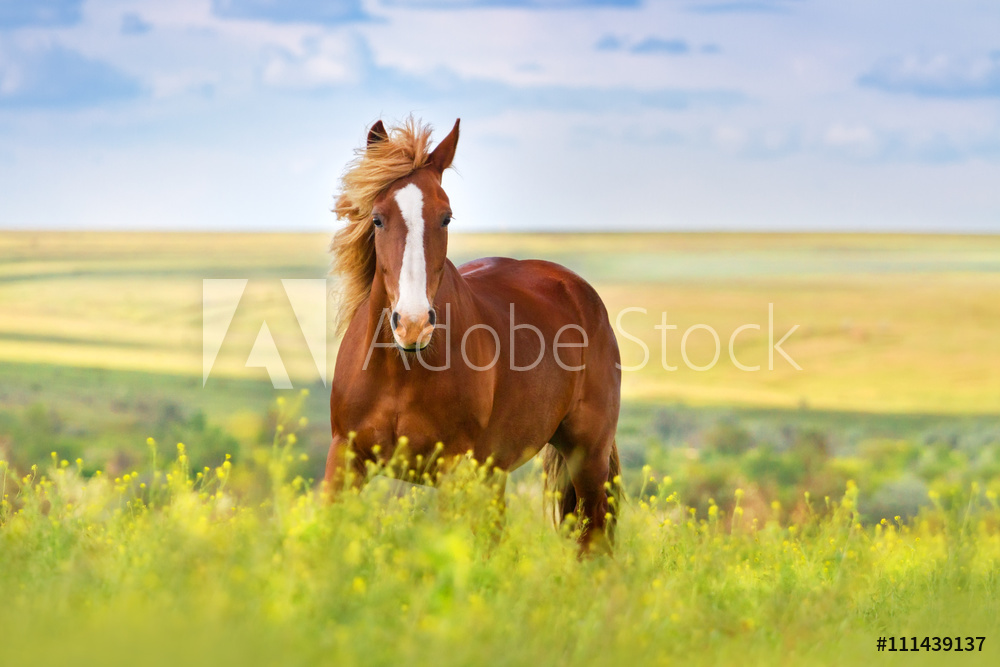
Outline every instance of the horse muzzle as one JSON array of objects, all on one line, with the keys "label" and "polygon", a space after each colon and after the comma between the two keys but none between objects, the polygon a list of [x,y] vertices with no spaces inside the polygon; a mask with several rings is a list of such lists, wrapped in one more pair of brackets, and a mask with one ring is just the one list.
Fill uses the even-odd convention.
[{"label": "horse muzzle", "polygon": [[393,336],[397,346],[401,349],[408,352],[414,352],[424,349],[430,343],[435,327],[436,317],[433,309],[417,316],[403,315],[398,312],[394,311],[391,318]]}]

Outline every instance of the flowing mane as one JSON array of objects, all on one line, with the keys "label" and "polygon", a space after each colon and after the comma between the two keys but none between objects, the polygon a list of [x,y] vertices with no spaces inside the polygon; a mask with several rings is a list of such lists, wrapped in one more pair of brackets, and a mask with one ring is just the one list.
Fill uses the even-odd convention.
[{"label": "flowing mane", "polygon": [[428,164],[431,127],[410,117],[402,125],[389,128],[386,139],[356,150],[356,155],[341,179],[340,193],[333,211],[346,225],[334,235],[330,249],[333,256],[331,273],[340,277],[340,310],[337,321],[337,331],[343,332],[359,307],[369,295],[376,268],[373,226],[371,221],[373,204],[378,195],[398,179],[408,176]]}]

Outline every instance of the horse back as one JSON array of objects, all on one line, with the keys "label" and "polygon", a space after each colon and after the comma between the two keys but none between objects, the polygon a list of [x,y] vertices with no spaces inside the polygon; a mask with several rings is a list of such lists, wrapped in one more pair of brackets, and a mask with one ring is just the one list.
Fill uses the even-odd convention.
[{"label": "horse back", "polygon": [[[540,336],[546,349],[543,356],[546,361],[554,362],[555,344],[559,344],[560,368],[586,366],[592,375],[597,373],[617,386],[620,382],[618,345],[605,306],[596,290],[579,275],[564,266],[545,260],[517,260],[508,258],[491,257],[470,261],[457,269],[477,299],[481,317],[501,332],[501,347],[505,347],[508,340],[524,341],[515,354],[513,350],[505,350],[505,354],[519,357],[516,363],[521,365],[523,358],[534,359],[538,349],[536,343]],[[531,332],[526,325],[536,328],[538,333]]]},{"label": "horse back", "polygon": [[596,290],[583,278],[566,267],[550,261],[533,259],[521,260],[503,257],[487,257],[470,261],[458,267],[458,271],[482,304],[491,310],[509,313],[510,304],[515,304],[515,312],[523,307],[541,306],[545,312],[556,316],[542,319],[551,319],[551,324],[560,326],[573,322],[587,329],[593,327],[595,331],[602,328],[611,331],[606,309]]}]

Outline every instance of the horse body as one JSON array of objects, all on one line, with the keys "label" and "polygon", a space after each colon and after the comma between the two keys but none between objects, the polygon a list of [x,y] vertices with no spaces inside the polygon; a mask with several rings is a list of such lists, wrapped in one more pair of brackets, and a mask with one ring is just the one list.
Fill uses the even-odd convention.
[{"label": "horse body", "polygon": [[[440,441],[444,457],[471,451],[479,462],[490,458],[499,469],[511,470],[529,459],[554,438],[563,422],[595,402],[617,413],[619,374],[617,367],[587,365],[588,355],[619,357],[604,307],[593,290],[577,274],[550,262],[488,258],[474,261],[458,269],[449,262],[434,306],[443,314],[437,344],[404,358],[384,325],[387,305],[370,300],[360,307],[341,345],[331,395],[334,436],[340,440],[355,432],[354,446],[362,459],[371,458],[374,445],[389,453],[400,437],[408,437],[410,454],[429,456]],[[560,328],[571,323],[599,335],[589,335],[586,348],[577,329],[568,329],[560,336],[558,352],[552,345]],[[614,432],[615,423],[602,418],[599,424],[586,424],[596,436]],[[512,356],[510,304],[514,303],[514,348]]]},{"label": "horse body", "polygon": [[[609,509],[605,484],[618,473],[614,439],[620,403],[619,353],[607,312],[595,290],[573,271],[547,261],[483,258],[456,268],[445,256],[450,209],[440,185],[440,173],[451,161],[434,161],[439,150],[454,152],[457,127],[429,158],[429,164],[387,185],[374,202],[373,261],[368,292],[353,312],[338,353],[330,404],[333,439],[325,478],[331,490],[343,485],[348,465],[354,465],[355,479],[363,479],[365,462],[390,457],[401,437],[407,438],[407,456],[448,458],[468,452],[504,471],[514,470],[551,442],[570,476],[563,491],[563,514],[575,511],[578,499],[591,528],[603,528]],[[379,142],[385,133],[379,124],[368,138]],[[414,228],[418,223],[422,253],[415,249]],[[356,455],[351,460],[344,455],[348,442]]]}]

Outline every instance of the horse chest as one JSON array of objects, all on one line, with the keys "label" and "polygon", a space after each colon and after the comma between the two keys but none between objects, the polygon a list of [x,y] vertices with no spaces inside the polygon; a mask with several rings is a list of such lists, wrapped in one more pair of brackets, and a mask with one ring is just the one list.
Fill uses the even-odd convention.
[{"label": "horse chest", "polygon": [[375,391],[352,392],[353,399],[337,406],[338,417],[335,421],[345,433],[355,432],[355,447],[363,453],[371,452],[376,445],[385,454],[391,453],[404,436],[408,442],[407,447],[411,454],[428,456],[440,441],[448,454],[458,454],[471,450],[478,451],[477,444],[489,420],[491,406],[475,392],[454,392],[417,383],[405,383],[401,385],[386,383]]}]

